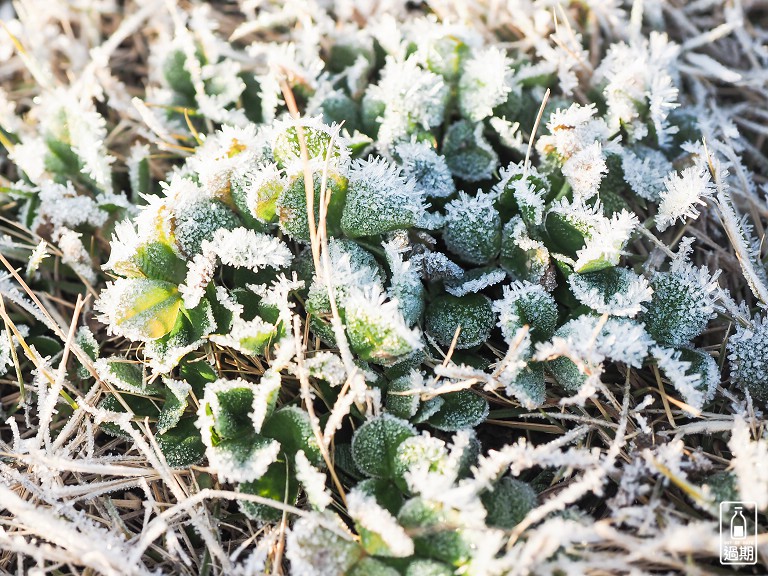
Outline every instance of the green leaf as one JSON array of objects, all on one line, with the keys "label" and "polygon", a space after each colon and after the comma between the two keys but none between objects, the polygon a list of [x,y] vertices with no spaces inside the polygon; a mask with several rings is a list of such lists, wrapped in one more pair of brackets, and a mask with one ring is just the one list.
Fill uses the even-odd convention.
[{"label": "green leaf", "polygon": [[168,379],[164,379],[166,386],[165,401],[159,416],[157,426],[159,434],[162,434],[176,426],[187,408],[188,402],[188,396],[191,389],[191,386],[185,382]]},{"label": "green leaf", "polygon": [[131,333],[143,338],[151,340],[160,338],[170,332],[174,328],[182,302],[176,285],[165,281],[148,279],[134,279],[131,288],[122,292],[115,317],[116,324],[122,328],[126,333]]},{"label": "green leaf", "polygon": [[156,241],[144,245],[138,248],[132,260],[138,269],[148,278],[170,282],[176,284],[184,282],[186,275],[186,263],[177,256],[169,245],[163,242]]},{"label": "green leaf", "polygon": [[145,381],[143,365],[139,362],[135,362],[112,357],[112,358],[99,359],[96,363],[96,368],[101,378],[117,388],[137,394],[148,395],[155,395],[161,393],[161,387],[156,384],[149,384]]},{"label": "green leaf", "polygon": [[[159,413],[158,408],[152,400],[139,396],[124,393],[120,396],[130,409],[132,414],[135,418],[143,420],[145,418],[156,419]],[[122,413],[126,413],[127,411],[115,396],[106,396],[99,404],[99,408],[113,412]],[[129,439],[130,435],[117,425],[110,422],[102,422],[100,426],[101,429],[112,436]],[[137,424],[132,424],[135,428]]]},{"label": "green leaf", "polygon": [[188,417],[180,419],[174,427],[157,436],[157,442],[169,466],[173,468],[180,468],[190,466],[201,461],[205,454],[205,447],[201,439],[199,430],[195,425],[196,417]]},{"label": "green leaf", "polygon": [[531,510],[537,506],[537,494],[528,483],[509,477],[504,477],[494,485],[493,490],[486,492],[480,497],[488,514],[486,519],[487,525],[507,530],[514,528]]},{"label": "green leaf", "polygon": [[406,530],[410,529],[415,533],[413,537],[417,557],[430,558],[445,562],[457,567],[467,563],[471,559],[472,548],[463,535],[462,531],[457,527],[463,525],[459,513],[446,508],[442,504],[428,501],[421,498],[413,498],[405,503],[398,515],[398,521]]},{"label": "green leaf", "polygon": [[387,414],[366,421],[355,433],[352,442],[352,455],[358,468],[369,476],[380,478],[394,478],[396,474],[395,466],[398,446],[405,440],[416,435],[416,431],[408,422]]},{"label": "green leaf", "polygon": [[380,506],[392,514],[396,515],[403,503],[403,497],[399,489],[393,481],[387,479],[373,478],[368,478],[356,484],[354,488],[365,494],[373,497]]},{"label": "green leaf", "polygon": [[295,406],[285,406],[276,412],[264,422],[261,431],[261,435],[280,441],[282,454],[292,462],[295,455],[299,450],[303,450],[307,458],[313,465],[318,466],[324,465],[324,460],[311,426],[308,413]]},{"label": "green leaf", "polygon": [[[288,467],[284,461],[276,461],[270,465],[266,473],[256,480],[239,484],[237,490],[243,493],[256,495],[290,505],[295,505],[298,497],[299,484],[294,474],[289,474]],[[278,522],[282,516],[282,510],[262,504],[245,501],[241,501],[240,506],[244,513],[252,519],[267,522]]]},{"label": "green leaf", "polygon": [[[349,576],[399,576],[400,573],[395,569],[372,557],[365,557],[360,560],[352,569],[349,573]],[[364,543],[364,547],[369,553],[373,553],[367,548]],[[360,537],[364,539],[363,535]]]},{"label": "green leaf", "polygon": [[253,405],[254,392],[252,388],[244,386],[231,388],[217,392],[218,410],[215,416],[214,430],[221,440],[230,439],[236,439],[244,434],[253,433],[253,425],[250,415]]},{"label": "green leaf", "polygon": [[475,427],[484,421],[489,411],[488,401],[483,397],[469,390],[463,390],[441,395],[444,401],[439,411],[428,419],[427,423],[436,428],[443,431],[454,431],[462,429]]},{"label": "green leaf", "polygon": [[461,297],[457,297],[450,295],[443,295],[436,298],[429,305],[426,312],[426,330],[440,345],[449,346],[453,340],[456,330],[460,326],[461,330],[456,342],[456,348],[461,349],[470,348],[480,345],[488,339],[496,321],[495,314],[490,300],[482,294],[468,294]]}]

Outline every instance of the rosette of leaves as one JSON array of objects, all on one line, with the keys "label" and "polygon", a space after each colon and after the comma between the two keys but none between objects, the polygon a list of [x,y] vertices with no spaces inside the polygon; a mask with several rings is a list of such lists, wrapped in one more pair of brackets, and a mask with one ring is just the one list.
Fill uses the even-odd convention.
[{"label": "rosette of leaves", "polygon": [[[301,450],[312,466],[323,466],[323,459],[306,412],[297,407],[288,405],[278,408],[277,401],[281,383],[280,374],[269,372],[264,374],[257,384],[242,379],[232,380],[217,380],[207,385],[199,408],[197,425],[206,448],[206,457],[221,479],[236,483],[239,491],[264,497],[283,503],[295,504],[299,490],[299,482],[296,476],[296,454]],[[282,513],[275,508],[250,502],[240,504],[245,513],[256,520],[278,521]]]}]

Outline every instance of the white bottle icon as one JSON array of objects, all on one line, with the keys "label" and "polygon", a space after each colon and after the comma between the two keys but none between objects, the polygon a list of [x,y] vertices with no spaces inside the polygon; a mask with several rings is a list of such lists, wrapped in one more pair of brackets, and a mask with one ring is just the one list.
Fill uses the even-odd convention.
[{"label": "white bottle icon", "polygon": [[736,539],[744,539],[747,535],[746,519],[741,512],[742,508],[737,506],[731,520],[730,530],[731,538]]}]

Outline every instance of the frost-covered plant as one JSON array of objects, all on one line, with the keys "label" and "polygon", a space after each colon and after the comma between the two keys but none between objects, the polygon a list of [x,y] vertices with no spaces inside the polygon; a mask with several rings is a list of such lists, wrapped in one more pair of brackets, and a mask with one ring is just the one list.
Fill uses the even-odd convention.
[{"label": "frost-covered plant", "polygon": [[702,572],[711,569],[714,498],[750,497],[764,511],[765,404],[768,279],[759,237],[767,212],[757,173],[766,164],[761,136],[764,67],[760,24],[742,27],[755,7],[717,3],[633,3],[565,2],[554,11],[547,2],[477,3],[240,2],[236,5],[122,2],[41,9],[29,0],[0,7],[6,33],[0,39],[0,253],[8,275],[0,277],[0,377],[5,387],[0,493],[6,506],[0,567],[12,571],[162,572],[387,576],[543,574],[680,570],[681,558]]}]

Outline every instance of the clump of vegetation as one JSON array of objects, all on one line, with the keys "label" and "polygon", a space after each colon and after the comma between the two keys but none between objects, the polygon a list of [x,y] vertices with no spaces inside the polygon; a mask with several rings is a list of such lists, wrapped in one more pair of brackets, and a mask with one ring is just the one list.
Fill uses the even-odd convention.
[{"label": "clump of vegetation", "polygon": [[0,382],[5,387],[0,491],[4,504],[0,567],[23,572],[167,573],[427,576],[457,574],[589,573],[596,565],[623,573],[715,566],[718,500],[741,499],[768,510],[764,413],[768,392],[768,275],[761,237],[768,211],[761,187],[768,162],[762,132],[763,29],[743,26],[752,8],[714,3],[671,6],[566,3],[554,14],[532,2],[489,10],[481,1],[384,7],[286,2],[267,6],[127,3],[121,10],[97,0],[89,10],[65,6],[44,15],[24,0],[2,10],[0,125],[0,263]]}]

